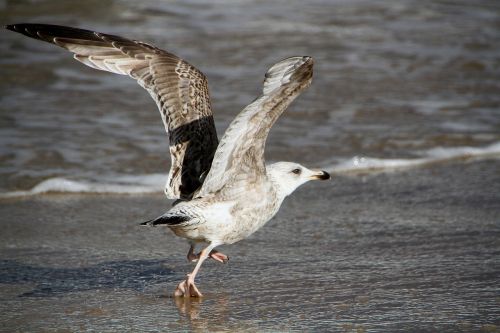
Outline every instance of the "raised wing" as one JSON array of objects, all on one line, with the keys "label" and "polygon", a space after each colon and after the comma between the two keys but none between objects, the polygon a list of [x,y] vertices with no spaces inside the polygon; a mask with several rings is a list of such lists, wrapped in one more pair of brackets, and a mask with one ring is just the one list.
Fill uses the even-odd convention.
[{"label": "raised wing", "polygon": [[132,77],[149,92],[157,104],[169,138],[171,159],[171,166],[165,190],[166,195],[170,198],[190,199],[194,191],[200,187],[203,182],[202,178],[210,168],[218,142],[212,114],[207,82],[205,76],[193,66],[173,54],[145,43],[107,34],[69,27],[41,24],[16,24],[6,26],[6,28],[33,38],[54,44],[73,52],[75,59],[92,68]]},{"label": "raised wing", "polygon": [[226,131],[216,151],[212,166],[199,192],[194,196],[202,196],[219,191],[232,180],[239,180],[243,177],[250,183],[255,179],[265,175],[264,149],[266,140],[271,127],[283,112],[298,95],[309,86],[312,80],[313,66],[313,59],[309,57],[291,57],[278,62],[267,71],[264,82],[262,95],[247,107],[235,118]]}]

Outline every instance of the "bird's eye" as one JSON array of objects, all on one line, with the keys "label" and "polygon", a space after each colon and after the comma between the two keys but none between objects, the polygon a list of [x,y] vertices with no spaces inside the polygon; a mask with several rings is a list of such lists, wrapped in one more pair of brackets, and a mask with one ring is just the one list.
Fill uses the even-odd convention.
[{"label": "bird's eye", "polygon": [[297,175],[299,175],[301,173],[301,169],[297,168],[295,169],[293,169],[292,172],[293,173]]}]

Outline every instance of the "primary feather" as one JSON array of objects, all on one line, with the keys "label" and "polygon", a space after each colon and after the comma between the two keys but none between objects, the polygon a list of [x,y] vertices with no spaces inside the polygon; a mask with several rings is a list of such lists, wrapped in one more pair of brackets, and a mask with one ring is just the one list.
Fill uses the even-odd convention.
[{"label": "primary feather", "polygon": [[74,54],[75,59],[92,68],[128,76],[134,79],[147,90],[157,104],[166,130],[169,135],[171,166],[165,189],[166,196],[173,199],[190,199],[194,192],[202,185],[202,175],[206,174],[210,168],[218,141],[211,108],[207,79],[197,68],[173,54],[146,43],[108,34],[100,33],[82,29],[46,24],[13,24],[5,27],[8,29],[36,39],[51,43],[66,49]]}]

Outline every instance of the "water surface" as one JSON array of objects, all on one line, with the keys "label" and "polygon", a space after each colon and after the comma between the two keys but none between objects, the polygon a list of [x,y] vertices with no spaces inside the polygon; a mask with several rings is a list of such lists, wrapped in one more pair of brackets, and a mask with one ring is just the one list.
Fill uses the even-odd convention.
[{"label": "water surface", "polygon": [[[263,75],[270,65],[292,55],[311,55],[316,60],[313,84],[275,124],[268,141],[266,154],[268,161],[293,160],[311,167],[323,167],[336,173],[333,181],[307,184],[287,200],[276,218],[249,239],[221,249],[232,258],[227,266],[209,262],[203,266],[198,284],[207,297],[200,300],[173,299],[169,295],[192,266],[184,260],[188,245],[165,230],[139,228],[137,223],[158,215],[170,206],[161,193],[169,163],[167,140],[155,105],[146,92],[129,79],[89,69],[74,61],[64,50],[3,30],[0,39],[0,192],[0,332],[71,331],[237,331],[260,332],[291,331],[402,332],[496,332],[500,324],[500,220],[500,89],[500,6],[491,1],[255,1],[134,1],[130,0],[40,1],[0,1],[0,23],[37,22],[76,26],[147,41],[184,57],[208,76],[219,138],[234,116],[260,93]],[[102,192],[117,192],[131,195],[109,195]]]},{"label": "water surface", "polygon": [[[155,1],[107,1],[80,2],[26,1],[5,1],[2,11],[2,23],[41,22],[76,26],[147,41],[177,54],[201,69],[208,76],[219,137],[240,110],[258,96],[265,71],[275,62],[293,55],[311,55],[316,60],[313,84],[292,106],[272,130],[266,152],[269,161],[295,160],[311,166],[331,166],[356,156],[384,159],[405,159],[418,158],[435,148],[485,147],[500,142],[499,90],[500,78],[500,33],[498,25],[500,7],[489,1],[466,2],[354,1],[273,2],[243,1],[228,3],[208,1],[159,2]],[[76,62],[62,49],[4,30],[0,41],[2,80],[0,121],[0,187],[4,191],[27,190],[47,179],[63,177],[73,180],[109,182],[124,176],[165,174],[169,164],[167,139],[155,105],[147,93],[130,79],[89,69]]]}]

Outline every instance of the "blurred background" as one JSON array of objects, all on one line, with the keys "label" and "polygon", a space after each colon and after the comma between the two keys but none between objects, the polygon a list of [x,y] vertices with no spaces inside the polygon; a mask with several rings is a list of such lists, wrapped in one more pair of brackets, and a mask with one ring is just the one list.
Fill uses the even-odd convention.
[{"label": "blurred background", "polygon": [[[500,154],[500,14],[500,5],[493,1],[258,1],[178,1],[90,0],[86,1],[4,0],[0,2],[1,24],[33,22],[67,25],[114,34],[151,43],[176,54],[198,67],[208,78],[219,137],[238,112],[260,94],[263,75],[273,63],[290,56],[309,55],[316,60],[313,84],[290,108],[271,131],[266,153],[268,161],[294,160],[312,167],[332,168],[345,161],[356,164],[364,157],[386,160],[402,160],[426,157],[439,158],[468,147],[476,147],[472,154],[483,153],[482,148]],[[161,191],[169,164],[167,139],[156,106],[147,93],[131,79],[90,69],[76,62],[65,50],[4,30],[0,42],[1,99],[0,110],[0,189],[4,192],[28,190],[45,180],[56,180],[47,187],[69,191],[69,187],[56,181],[61,177],[81,182],[120,183],[142,185],[114,189],[118,191]]]}]

